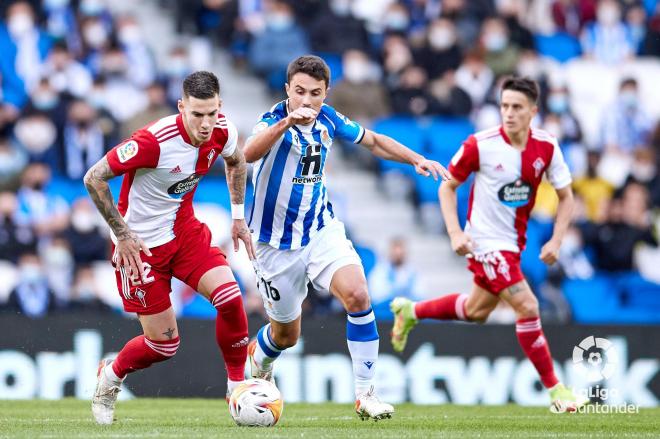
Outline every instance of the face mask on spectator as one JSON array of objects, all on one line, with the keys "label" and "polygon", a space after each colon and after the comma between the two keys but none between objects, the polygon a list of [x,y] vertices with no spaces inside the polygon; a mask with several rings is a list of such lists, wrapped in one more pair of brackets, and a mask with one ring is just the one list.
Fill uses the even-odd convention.
[{"label": "face mask on spectator", "polygon": [[492,32],[484,35],[484,45],[488,51],[496,52],[503,50],[506,46],[508,42],[508,37],[504,33],[496,32]]},{"label": "face mask on spectator", "polygon": [[292,27],[294,23],[294,19],[291,15],[284,13],[272,13],[267,17],[267,21],[268,27],[274,30],[280,31],[288,29]]},{"label": "face mask on spectator", "polygon": [[87,101],[90,105],[96,109],[101,109],[105,107],[105,93],[101,90],[93,90],[88,94]]},{"label": "face mask on spectator", "polygon": [[29,14],[25,13],[19,13],[11,16],[8,21],[8,29],[11,35],[15,38],[21,38],[30,33],[34,27],[34,23],[33,19]]},{"label": "face mask on spectator", "polygon": [[553,113],[558,114],[562,114],[568,110],[568,98],[565,94],[561,93],[555,93],[548,96],[548,109]]},{"label": "face mask on spectator", "polygon": [[128,25],[121,28],[118,33],[118,38],[120,42],[126,45],[129,45],[137,43],[141,41],[141,34],[140,30],[138,26],[132,25]]},{"label": "face mask on spectator", "polygon": [[544,130],[546,131],[558,139],[561,139],[563,134],[560,124],[556,122],[550,121],[552,122],[546,122],[544,125]]},{"label": "face mask on spectator", "polygon": [[405,31],[408,27],[409,23],[409,19],[407,15],[403,13],[399,12],[392,12],[387,14],[384,21],[386,28],[397,31]]},{"label": "face mask on spectator", "polygon": [[604,25],[609,26],[615,24],[620,21],[620,12],[617,7],[609,6],[601,6],[597,12],[597,16],[598,22]]},{"label": "face mask on spectator", "polygon": [[620,99],[625,108],[632,110],[636,108],[638,104],[638,100],[636,92],[632,91],[623,91],[620,95]]},{"label": "face mask on spectator", "polygon": [[83,34],[85,41],[90,47],[95,48],[99,48],[106,42],[108,37],[107,32],[105,28],[101,23],[97,22],[89,25],[84,29]]},{"label": "face mask on spectator", "polygon": [[43,277],[40,265],[30,263],[26,263],[21,265],[19,271],[19,275],[20,279],[28,283],[32,283],[39,282]]},{"label": "face mask on spectator", "polygon": [[656,168],[653,163],[642,162],[636,161],[631,168],[631,173],[634,178],[638,181],[644,183],[648,182],[653,179],[656,173]]},{"label": "face mask on spectator", "polygon": [[71,223],[74,229],[82,234],[91,232],[94,228],[96,224],[94,214],[87,212],[82,212],[73,212],[71,219]]},{"label": "face mask on spectator", "polygon": [[517,66],[517,70],[520,75],[523,76],[529,77],[533,79],[538,79],[542,73],[542,69],[540,64],[537,60],[531,59],[526,59],[519,62]]},{"label": "face mask on spectator", "polygon": [[429,36],[429,43],[431,47],[437,50],[445,50],[451,47],[455,43],[456,39],[454,33],[451,29],[444,27],[435,27],[430,31]]},{"label": "face mask on spectator", "polygon": [[43,257],[43,261],[46,266],[53,268],[65,267],[68,268],[73,265],[73,259],[70,252],[66,247],[59,245],[51,245],[44,250]]},{"label": "face mask on spectator", "polygon": [[59,98],[57,93],[49,91],[45,91],[43,92],[36,92],[32,97],[32,102],[35,108],[40,110],[45,111],[51,110],[56,107],[59,102]]},{"label": "face mask on spectator", "polygon": [[78,284],[76,289],[77,291],[77,299],[83,301],[88,301],[94,299],[96,296],[95,290],[96,291],[94,283],[90,282],[83,281]]},{"label": "face mask on spectator", "polygon": [[346,0],[337,0],[330,2],[330,8],[335,15],[339,16],[344,17],[349,15],[351,6],[350,1]]},{"label": "face mask on spectator", "polygon": [[370,77],[370,67],[369,63],[357,60],[347,62],[344,68],[344,75],[348,81],[355,83],[363,83],[367,81]]},{"label": "face mask on spectator", "polygon": [[180,56],[176,56],[169,59],[167,64],[166,69],[169,75],[175,77],[183,77],[187,72],[189,70],[188,65],[186,58]]},{"label": "face mask on spectator", "polygon": [[56,136],[56,129],[52,122],[42,118],[38,119],[31,118],[18,121],[14,129],[15,136],[23,146],[31,153],[38,154],[45,151],[54,143]]},{"label": "face mask on spectator", "polygon": [[71,0],[44,0],[44,7],[48,10],[56,10],[64,7],[69,5],[70,1]]},{"label": "face mask on spectator", "polygon": [[102,12],[104,8],[103,1],[99,0],[83,0],[80,5],[80,11],[83,15],[90,16],[97,16]]}]

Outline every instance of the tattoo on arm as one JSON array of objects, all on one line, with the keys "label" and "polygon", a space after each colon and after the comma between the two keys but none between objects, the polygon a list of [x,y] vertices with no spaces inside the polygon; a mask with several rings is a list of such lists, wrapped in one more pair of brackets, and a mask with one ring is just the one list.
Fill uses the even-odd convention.
[{"label": "tattoo on arm", "polygon": [[169,328],[168,326],[168,330],[162,333],[163,335],[167,336],[170,341],[173,337],[173,333],[174,335],[175,329],[173,328]]},{"label": "tattoo on arm", "polygon": [[111,178],[115,176],[110,167],[105,157],[89,169],[84,178],[84,183],[89,193],[92,200],[119,241],[131,235],[130,230],[114,204],[114,201],[107,182]]},{"label": "tattoo on arm", "polygon": [[247,171],[247,167],[244,155],[241,149],[237,147],[234,153],[230,156],[225,158],[227,178],[229,189],[231,202],[234,204],[244,204],[246,185]]}]

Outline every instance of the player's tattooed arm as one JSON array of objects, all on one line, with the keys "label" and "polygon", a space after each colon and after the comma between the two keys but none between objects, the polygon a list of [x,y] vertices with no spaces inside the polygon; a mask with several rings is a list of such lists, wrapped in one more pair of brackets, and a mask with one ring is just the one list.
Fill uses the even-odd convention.
[{"label": "player's tattooed arm", "polygon": [[244,154],[241,148],[236,147],[234,152],[231,156],[225,157],[227,179],[228,183],[231,201],[232,204],[244,204],[247,175],[247,166]]},{"label": "player's tattooed arm", "polygon": [[115,176],[110,167],[106,157],[104,157],[90,168],[84,177],[84,183],[94,203],[118,240],[126,239],[130,236],[131,232],[116,207],[111,193],[107,181]]}]

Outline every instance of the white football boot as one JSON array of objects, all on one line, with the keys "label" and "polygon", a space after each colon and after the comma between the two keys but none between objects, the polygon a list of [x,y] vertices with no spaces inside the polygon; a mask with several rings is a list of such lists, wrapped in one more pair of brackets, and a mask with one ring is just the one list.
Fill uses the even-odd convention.
[{"label": "white football boot", "polygon": [[114,413],[115,405],[120,389],[121,382],[117,383],[112,381],[107,378],[104,369],[107,365],[111,364],[113,360],[105,359],[100,362],[97,374],[97,384],[92,401],[92,412],[96,422],[100,425],[111,425],[114,420]]},{"label": "white football boot", "polygon": [[273,372],[273,367],[271,362],[270,368],[266,369],[262,369],[257,363],[254,358],[255,350],[256,350],[257,340],[253,339],[248,345],[248,355],[250,362],[250,378],[259,378],[274,383]]},{"label": "white football boot", "polygon": [[381,402],[375,394],[373,385],[368,391],[358,396],[355,403],[355,408],[356,412],[362,421],[370,418],[376,420],[391,418],[394,411],[393,406],[387,403]]}]

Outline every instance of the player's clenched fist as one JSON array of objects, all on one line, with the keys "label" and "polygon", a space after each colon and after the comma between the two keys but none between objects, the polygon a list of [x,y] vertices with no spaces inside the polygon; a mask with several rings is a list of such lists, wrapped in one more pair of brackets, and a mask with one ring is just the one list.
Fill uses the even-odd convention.
[{"label": "player's clenched fist", "polygon": [[306,107],[300,107],[290,113],[287,118],[290,125],[303,124],[308,124],[312,122],[316,117],[318,113],[314,109]]},{"label": "player's clenched fist", "polygon": [[542,247],[539,258],[547,265],[551,265],[555,263],[558,259],[560,246],[561,244],[554,240],[550,240]]},{"label": "player's clenched fist", "polygon": [[473,249],[473,241],[469,235],[462,231],[459,231],[454,233],[450,234],[451,245],[454,252],[461,256],[464,256],[472,253]]}]

